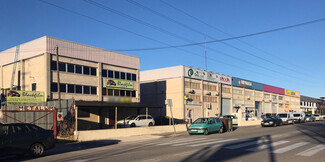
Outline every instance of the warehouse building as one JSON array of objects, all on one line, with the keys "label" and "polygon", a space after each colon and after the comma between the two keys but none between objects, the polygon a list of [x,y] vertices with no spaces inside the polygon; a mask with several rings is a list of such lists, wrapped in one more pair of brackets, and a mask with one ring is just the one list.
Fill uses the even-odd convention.
[{"label": "warehouse building", "polygon": [[[300,93],[284,89],[247,80],[200,69],[194,67],[182,66],[175,66],[166,68],[144,71],[141,72],[141,98],[143,103],[163,107],[166,115],[170,117],[172,111],[174,118],[191,122],[200,117],[206,117],[226,115],[237,115],[240,108],[246,120],[259,120],[262,114],[269,113],[292,112],[300,112]],[[172,99],[172,108],[168,107],[165,102],[166,99]]]}]

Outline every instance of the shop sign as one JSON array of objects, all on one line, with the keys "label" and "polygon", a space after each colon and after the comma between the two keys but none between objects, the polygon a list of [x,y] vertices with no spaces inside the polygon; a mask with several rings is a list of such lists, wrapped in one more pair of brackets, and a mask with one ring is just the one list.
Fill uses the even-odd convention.
[{"label": "shop sign", "polygon": [[300,97],[300,93],[298,92],[285,89],[285,95],[293,97]]},{"label": "shop sign", "polygon": [[113,79],[107,79],[106,86],[107,88],[114,89],[133,89],[134,87],[134,85],[132,81],[119,80]]},{"label": "shop sign", "polygon": [[7,92],[7,103],[8,107],[10,105],[24,104],[29,103],[36,103],[45,102],[44,92],[28,91],[21,91],[15,90],[11,90]]},{"label": "shop sign", "polygon": [[191,101],[185,100],[185,104],[188,105],[202,105],[202,102],[200,101]]},{"label": "shop sign", "polygon": [[184,70],[184,76],[187,77],[197,79],[203,80],[207,80],[207,72],[203,70],[191,67],[186,67],[185,65]]},{"label": "shop sign", "polygon": [[208,76],[207,79],[208,81],[217,82],[225,84],[231,85],[231,80],[232,80],[230,76],[228,76],[212,72],[208,72]]},{"label": "shop sign", "polygon": [[49,110],[51,111],[55,109],[55,107],[53,106],[17,106],[17,111],[49,111]]}]

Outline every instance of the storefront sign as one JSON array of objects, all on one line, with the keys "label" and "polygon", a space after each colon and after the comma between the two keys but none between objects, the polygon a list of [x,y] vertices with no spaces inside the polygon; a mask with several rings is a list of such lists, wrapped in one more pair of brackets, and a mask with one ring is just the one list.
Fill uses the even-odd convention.
[{"label": "storefront sign", "polygon": [[12,91],[8,91],[7,96],[7,103],[8,107],[10,105],[24,104],[29,103],[36,103],[45,102],[44,92],[28,91],[24,91],[10,90]]},{"label": "storefront sign", "polygon": [[213,72],[203,70],[191,67],[184,66],[184,75],[185,77],[197,79],[207,81],[216,82],[231,85],[231,76],[229,76]]},{"label": "storefront sign", "polygon": [[188,105],[202,105],[202,102],[200,101],[191,101],[185,100],[185,104]]},{"label": "storefront sign", "polygon": [[119,80],[111,79],[107,79],[106,86],[107,88],[114,89],[133,89],[134,87],[134,85],[132,81]]},{"label": "storefront sign", "polygon": [[17,106],[17,111],[47,111],[51,110],[50,111],[55,109],[55,107],[51,106]]},{"label": "storefront sign", "polygon": [[300,93],[298,92],[285,89],[285,95],[295,97],[300,97]]},{"label": "storefront sign", "polygon": [[207,80],[209,81],[221,83],[231,85],[231,77],[229,76],[224,75],[212,72],[208,72],[208,75]]},{"label": "storefront sign", "polygon": [[183,72],[185,72],[184,76],[187,77],[196,79],[205,80],[207,79],[207,72],[203,70],[192,67],[186,67],[185,65],[184,69],[185,71]]}]

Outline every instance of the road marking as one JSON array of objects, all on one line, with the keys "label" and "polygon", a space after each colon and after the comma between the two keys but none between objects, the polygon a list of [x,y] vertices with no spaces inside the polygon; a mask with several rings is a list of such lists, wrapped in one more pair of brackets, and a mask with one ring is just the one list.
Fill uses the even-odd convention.
[{"label": "road marking", "polygon": [[246,143],[240,144],[238,145],[225,147],[225,148],[230,149],[236,149],[245,147],[249,146],[263,143],[268,142],[270,141],[267,139],[261,139],[257,141],[254,141]]},{"label": "road marking", "polygon": [[197,141],[206,140],[207,138],[194,139],[193,138],[189,139],[182,139],[178,140],[168,141],[165,143],[160,143],[156,145],[167,145],[181,143],[185,142],[194,141],[192,142]]},{"label": "road marking", "polygon": [[224,139],[226,140],[215,141],[202,143],[198,144],[190,145],[190,147],[193,147],[205,145],[215,143],[219,143],[231,141],[235,140],[237,139]]},{"label": "road marking", "polygon": [[143,162],[157,162],[162,160],[160,159],[149,159],[145,160],[140,160]]},{"label": "road marking", "polygon": [[288,146],[278,149],[272,152],[275,153],[281,153],[279,154],[284,153],[286,152],[297,148],[308,144],[311,142],[301,142]]},{"label": "road marking", "polygon": [[204,142],[215,141],[221,140],[223,138],[217,138],[213,139],[208,139],[197,141],[190,141],[187,143],[174,144],[171,146],[180,146],[190,144],[200,143]]},{"label": "road marking", "polygon": [[262,145],[257,147],[249,148],[251,149],[246,149],[246,151],[251,151],[255,152],[258,151],[272,147],[283,144],[288,142],[290,141],[279,141],[274,143]]},{"label": "road marking", "polygon": [[304,151],[297,154],[295,155],[306,156],[311,156],[321,151],[321,150],[325,149],[325,144],[322,144],[318,145],[309,149]]},{"label": "road marking", "polygon": [[242,139],[244,140],[240,140],[226,143],[223,144],[211,145],[207,147],[214,148],[222,146],[225,146],[238,143],[245,142],[253,140],[254,139]]}]

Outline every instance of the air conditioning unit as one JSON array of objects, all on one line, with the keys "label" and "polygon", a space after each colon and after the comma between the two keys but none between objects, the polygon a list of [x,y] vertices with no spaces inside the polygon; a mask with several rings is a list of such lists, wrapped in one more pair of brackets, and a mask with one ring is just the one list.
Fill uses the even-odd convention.
[{"label": "air conditioning unit", "polygon": [[247,100],[250,100],[250,97],[247,97]]},{"label": "air conditioning unit", "polygon": [[195,94],[195,90],[190,90],[189,93],[194,94]]},{"label": "air conditioning unit", "polygon": [[218,93],[217,91],[216,96],[219,96],[219,92]]},{"label": "air conditioning unit", "polygon": [[207,104],[207,109],[212,109],[212,105],[211,104]]},{"label": "air conditioning unit", "polygon": [[209,92],[205,95],[207,95],[211,96],[211,92]]}]

